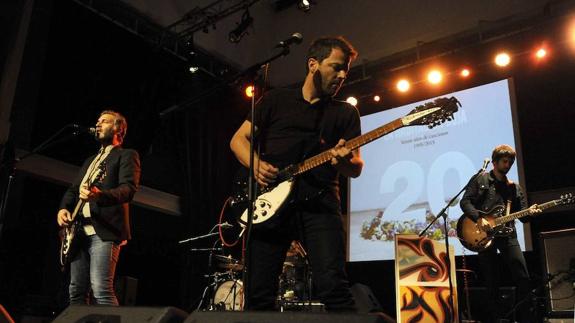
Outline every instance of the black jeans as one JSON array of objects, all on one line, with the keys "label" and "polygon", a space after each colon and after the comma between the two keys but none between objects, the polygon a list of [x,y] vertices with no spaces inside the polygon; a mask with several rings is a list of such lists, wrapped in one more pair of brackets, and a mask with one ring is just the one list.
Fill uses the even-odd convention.
[{"label": "black jeans", "polygon": [[[535,319],[531,317],[530,310],[530,301],[528,297],[530,290],[529,276],[525,260],[515,235],[508,237],[503,237],[495,238],[492,247],[485,251],[479,252],[478,256],[481,269],[484,276],[487,290],[487,308],[490,315],[489,322],[495,322],[497,318],[503,318],[506,313],[502,313],[499,309],[498,303],[499,299],[498,287],[499,281],[499,269],[502,259],[510,272],[516,288],[516,319],[520,322],[530,322]],[[499,259],[497,253],[497,248],[501,254]]]},{"label": "black jeans", "polygon": [[311,267],[313,283],[315,288],[317,298],[323,303],[327,311],[355,311],[355,304],[350,291],[345,270],[345,244],[342,220],[338,207],[326,207],[316,201],[306,203],[298,208],[282,214],[282,225],[272,230],[254,230],[249,247],[252,260],[250,274],[251,288],[248,294],[248,310],[271,310],[275,308],[278,291],[279,279],[288,249],[292,240],[300,240],[307,252]]}]

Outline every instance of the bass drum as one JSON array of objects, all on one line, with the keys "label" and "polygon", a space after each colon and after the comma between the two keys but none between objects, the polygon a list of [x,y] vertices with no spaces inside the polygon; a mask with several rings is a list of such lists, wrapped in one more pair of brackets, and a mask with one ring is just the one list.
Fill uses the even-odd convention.
[{"label": "bass drum", "polygon": [[228,280],[219,285],[214,295],[213,300],[214,307],[216,310],[227,311],[243,311],[244,300],[243,285],[242,280],[235,280]]}]

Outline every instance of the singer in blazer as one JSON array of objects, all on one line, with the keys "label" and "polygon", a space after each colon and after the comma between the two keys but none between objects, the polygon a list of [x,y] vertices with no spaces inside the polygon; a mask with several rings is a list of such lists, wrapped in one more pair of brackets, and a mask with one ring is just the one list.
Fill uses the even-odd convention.
[{"label": "singer in blazer", "polygon": [[[140,163],[138,153],[134,150],[121,148],[127,129],[127,122],[122,115],[114,111],[106,110],[101,113],[96,125],[95,137],[101,144],[100,152],[86,160],[80,170],[77,177],[62,198],[57,217],[58,224],[64,227],[81,220],[81,230],[74,238],[78,247],[76,252],[71,255],[69,297],[70,304],[88,304],[91,289],[94,300],[99,305],[119,305],[114,289],[114,277],[121,247],[130,237],[129,204],[138,188],[140,176]],[[72,219],[73,210],[80,199],[85,202],[80,212]]]}]

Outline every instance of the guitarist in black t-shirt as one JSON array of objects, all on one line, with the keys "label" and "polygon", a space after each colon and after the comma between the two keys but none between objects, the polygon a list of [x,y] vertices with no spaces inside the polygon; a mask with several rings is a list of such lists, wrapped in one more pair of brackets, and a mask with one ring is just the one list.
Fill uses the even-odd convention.
[{"label": "guitarist in black t-shirt", "polygon": [[[310,46],[307,57],[307,73],[302,87],[294,90],[288,89],[273,90],[266,94],[256,109],[255,126],[260,149],[254,161],[255,177],[260,186],[265,186],[273,182],[281,167],[300,161],[314,152],[331,149],[332,158],[330,163],[318,167],[296,181],[295,202],[282,211],[281,225],[268,230],[253,230],[250,241],[251,262],[248,310],[274,310],[278,289],[278,281],[286,253],[292,240],[300,240],[308,253],[317,298],[323,303],[328,311],[355,311],[355,304],[351,295],[345,271],[345,246],[338,188],[339,174],[349,177],[359,177],[364,163],[358,149],[351,151],[344,146],[345,142],[361,134],[359,114],[355,107],[332,98],[338,91],[346,77],[351,61],[358,55],[351,45],[341,37],[318,38]],[[249,167],[251,124],[249,116],[232,137],[230,147],[242,165]]]}]

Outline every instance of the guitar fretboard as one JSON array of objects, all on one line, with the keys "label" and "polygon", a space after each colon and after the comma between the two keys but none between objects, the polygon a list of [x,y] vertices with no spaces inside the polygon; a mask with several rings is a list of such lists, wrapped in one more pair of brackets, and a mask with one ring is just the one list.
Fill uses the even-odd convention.
[{"label": "guitar fretboard", "polygon": [[[517,219],[521,218],[530,214],[530,209],[526,209],[521,211],[509,214],[509,215],[499,217],[494,220],[496,225],[501,225],[514,220]],[[541,210],[545,210],[545,209],[559,205],[561,200],[554,200],[538,205],[537,208]]]},{"label": "guitar fretboard", "polygon": [[[400,118],[393,121],[350,140],[345,143],[345,147],[349,149],[350,151],[356,149],[404,126],[401,118]],[[295,165],[294,169],[290,172],[293,176],[301,174],[325,163],[331,160],[333,156],[329,149],[317,155],[307,159],[300,163]]]}]

